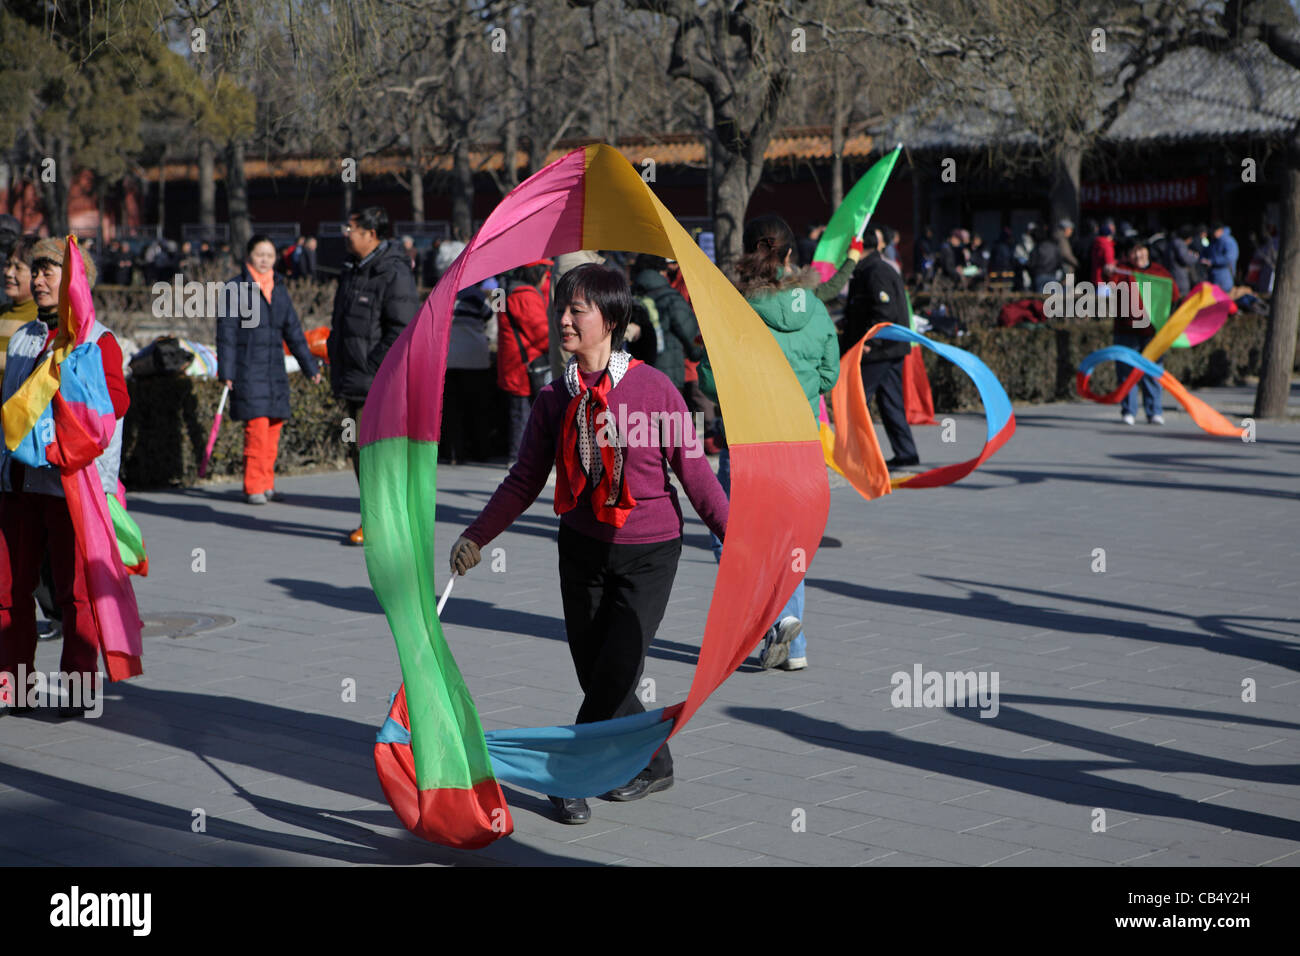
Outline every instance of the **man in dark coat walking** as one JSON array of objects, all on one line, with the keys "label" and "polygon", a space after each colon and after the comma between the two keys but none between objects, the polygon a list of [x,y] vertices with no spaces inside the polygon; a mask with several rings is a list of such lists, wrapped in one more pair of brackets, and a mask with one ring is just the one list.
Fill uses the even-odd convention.
[{"label": "man in dark coat walking", "polygon": [[[333,394],[347,404],[348,412],[359,434],[360,418],[371,384],[389,349],[418,310],[419,304],[414,278],[402,246],[391,239],[388,218],[383,208],[371,206],[352,214],[344,232],[350,255],[343,268],[333,307],[331,332],[328,343]],[[350,450],[355,472],[359,481],[359,449],[355,436]],[[364,545],[363,529],[359,527],[348,536],[351,544]]]},{"label": "man in dark coat walking", "polygon": [[678,390],[684,392],[685,380],[685,360],[700,361],[705,353],[702,344],[698,343],[699,329],[693,311],[679,292],[669,284],[666,258],[642,253],[634,260],[632,294],[636,297],[648,297],[653,303],[657,310],[659,347],[654,366],[669,377]]},{"label": "man in dark coat walking", "polygon": [[[882,226],[869,227],[866,237],[870,245],[874,234],[874,249],[864,257],[856,268],[850,283],[844,318],[843,352],[852,347],[876,324],[886,322],[909,327],[904,286],[900,275],[881,254],[885,247]],[[895,456],[886,465],[890,469],[919,465],[919,457],[906,416],[902,385],[902,366],[910,348],[909,343],[874,339],[863,349],[862,376],[867,403],[876,395],[879,412]]]}]

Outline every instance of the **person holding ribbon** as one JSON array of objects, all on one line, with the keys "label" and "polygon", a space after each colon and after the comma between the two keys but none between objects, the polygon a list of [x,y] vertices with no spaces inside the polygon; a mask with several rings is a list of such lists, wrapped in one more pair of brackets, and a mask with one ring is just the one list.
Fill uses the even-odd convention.
[{"label": "person holding ribbon", "polygon": [[[65,680],[77,679],[87,689],[97,686],[97,661],[101,652],[110,681],[142,674],[141,621],[114,535],[107,497],[117,493],[122,440],[122,421],[130,402],[124,379],[121,347],[110,330],[96,320],[90,290],[97,276],[94,264],[72,237],[39,239],[30,249],[31,286],[38,316],[14,333],[9,342],[1,390],[4,445],[0,450],[0,669],[0,674],[33,673],[37,634],[32,597],[47,547],[64,628],[60,667]],[[91,709],[85,696],[71,695],[59,714],[78,718]],[[0,699],[0,716],[10,707],[23,708],[12,699]]]},{"label": "person holding ribbon", "polygon": [[[543,387],[532,407],[515,464],[480,514],[455,543],[451,553],[451,572],[462,575],[481,561],[480,551],[518,518],[544,490],[553,464],[556,470],[554,510],[561,517],[558,537],[560,585],[569,647],[584,698],[575,722],[588,723],[645,712],[637,692],[647,652],[665,612],[681,552],[683,515],[667,470],[674,471],[698,515],[714,534],[724,538],[730,504],[704,456],[688,453],[699,446],[683,396],[665,374],[628,356],[622,344],[633,305],[626,276],[600,265],[587,263],[563,274],[554,299],[562,350],[569,356],[562,378]],[[603,795],[608,800],[631,801],[672,786],[672,761],[666,744],[630,783]],[[586,800],[551,797],[562,823],[581,824],[591,819]],[[619,435],[617,423],[649,421],[650,428],[629,427]]]}]

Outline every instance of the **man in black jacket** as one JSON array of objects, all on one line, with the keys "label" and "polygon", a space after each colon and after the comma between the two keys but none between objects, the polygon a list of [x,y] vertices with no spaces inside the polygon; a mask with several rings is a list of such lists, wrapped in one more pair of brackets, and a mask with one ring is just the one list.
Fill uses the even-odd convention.
[{"label": "man in black jacket", "polygon": [[[852,347],[877,323],[886,322],[908,327],[909,321],[903,282],[898,272],[881,255],[885,245],[882,228],[875,225],[866,235],[869,249],[874,239],[874,249],[860,261],[850,282],[844,320],[843,352]],[[888,341],[876,338],[863,347],[862,376],[867,403],[877,395],[877,406],[894,454],[887,466],[890,470],[919,464],[919,457],[906,416],[902,385],[902,367],[911,345],[906,342]]]},{"label": "man in black jacket", "polygon": [[658,354],[653,364],[660,371],[667,375],[680,392],[685,390],[685,360],[698,361],[703,357],[703,346],[696,341],[699,335],[698,325],[692,310],[680,293],[669,284],[667,273],[667,259],[649,254],[639,254],[634,262],[633,271],[632,294],[649,298],[655,304],[659,326],[658,331],[659,343]]},{"label": "man in black jacket", "polygon": [[[418,309],[419,303],[413,273],[401,246],[390,239],[388,216],[382,208],[373,206],[353,213],[344,229],[350,256],[343,268],[333,306],[331,333],[327,341],[333,394],[346,403],[359,435],[361,412],[374,377],[388,351]],[[359,480],[359,448],[355,438],[350,450],[355,472]],[[348,536],[351,544],[364,545],[363,530],[359,527]]]}]

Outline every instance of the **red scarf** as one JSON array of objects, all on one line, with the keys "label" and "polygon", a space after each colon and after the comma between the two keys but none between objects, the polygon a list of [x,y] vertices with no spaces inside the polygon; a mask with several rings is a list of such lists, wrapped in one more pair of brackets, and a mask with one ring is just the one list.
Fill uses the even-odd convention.
[{"label": "red scarf", "polygon": [[571,397],[564,416],[562,435],[556,453],[555,513],[561,515],[573,509],[584,491],[591,487],[591,505],[597,520],[621,529],[636,502],[626,484],[622,439],[616,433],[606,397],[629,369],[643,363],[628,357],[625,352],[616,352],[596,385],[590,387],[583,381],[575,359],[571,359],[563,379]]}]

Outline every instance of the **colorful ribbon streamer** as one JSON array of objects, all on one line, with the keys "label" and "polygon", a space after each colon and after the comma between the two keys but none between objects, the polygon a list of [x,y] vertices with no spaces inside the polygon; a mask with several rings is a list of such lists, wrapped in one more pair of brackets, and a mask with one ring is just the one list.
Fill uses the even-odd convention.
[{"label": "colorful ribbon streamer", "polygon": [[861,236],[879,200],[880,196],[901,152],[901,143],[875,163],[856,183],[833,214],[824,231],[815,250],[812,264],[824,281],[833,276],[847,256],[852,240]]},{"label": "colorful ribbon streamer", "polygon": [[[1172,374],[1155,363],[1183,335],[1195,344],[1210,338],[1237,309],[1235,303],[1217,286],[1211,283],[1200,283],[1139,353],[1125,346],[1110,346],[1093,352],[1083,359],[1076,374],[1076,387],[1082,397],[1099,403],[1114,404],[1120,402],[1145,374],[1157,378],[1161,386],[1171,393],[1198,426],[1208,433],[1224,437],[1241,437],[1243,428],[1231,422],[1200,399],[1190,394]],[[1116,389],[1104,395],[1098,395],[1090,390],[1090,378],[1096,366],[1111,360],[1133,369]]]},{"label": "colorful ribbon streamer", "polygon": [[[868,500],[890,493],[896,488],[931,488],[954,483],[967,475],[995,453],[1015,432],[1015,421],[1009,398],[996,377],[980,359],[963,349],[933,341],[912,330],[890,323],[874,325],[842,358],[839,378],[832,391],[832,405],[836,424],[829,456],[833,465]],[[986,441],[979,455],[967,461],[935,468],[917,474],[890,477],[878,442],[866,400],[861,371],[861,359],[864,345],[874,337],[890,340],[911,342],[927,348],[961,368],[975,384],[985,409],[986,423]]]},{"label": "colorful ribbon streamer", "polygon": [[[819,544],[829,510],[829,492],[819,441],[797,380],[765,325],[617,150],[604,144],[571,151],[530,178],[505,197],[434,289],[422,309],[393,346],[376,376],[361,421],[361,497],[368,572],[395,639],[404,680],[375,744],[376,766],[386,797],[407,828],[431,841],[459,847],[481,847],[514,829],[500,782],[558,796],[591,797],[628,782],[749,654],[795,588]],[[584,725],[484,732],[474,703],[442,634],[433,581],[446,559],[435,538],[436,465],[449,330],[456,291],[522,264],[574,251],[599,248],[646,252],[678,260],[710,355],[718,392],[727,409],[732,468],[731,518],[692,685],[685,701],[644,715]]]}]

